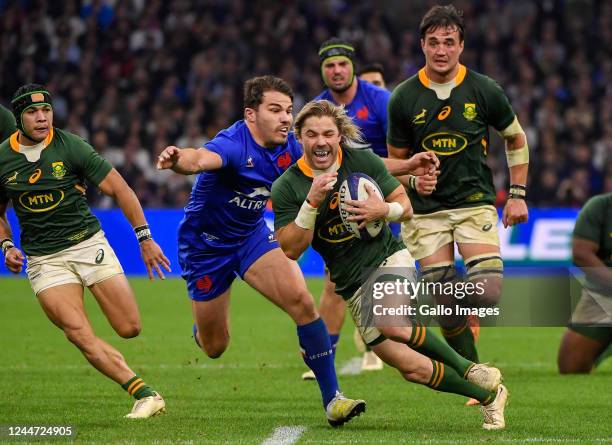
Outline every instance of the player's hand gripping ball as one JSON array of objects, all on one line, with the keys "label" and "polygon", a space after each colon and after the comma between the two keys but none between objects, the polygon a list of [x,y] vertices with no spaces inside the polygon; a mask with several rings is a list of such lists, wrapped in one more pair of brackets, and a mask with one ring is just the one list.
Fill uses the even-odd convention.
[{"label": "player's hand gripping ball", "polygon": [[381,201],[385,201],[383,195],[380,189],[374,180],[366,174],[360,173],[352,173],[342,183],[339,190],[339,208],[341,219],[347,230],[358,238],[367,241],[374,239],[381,233],[385,223],[385,219],[381,218],[368,222],[364,228],[359,229],[360,223],[357,221],[351,221],[347,219],[354,214],[346,210],[346,200],[365,201],[369,197],[366,185],[370,188]]}]

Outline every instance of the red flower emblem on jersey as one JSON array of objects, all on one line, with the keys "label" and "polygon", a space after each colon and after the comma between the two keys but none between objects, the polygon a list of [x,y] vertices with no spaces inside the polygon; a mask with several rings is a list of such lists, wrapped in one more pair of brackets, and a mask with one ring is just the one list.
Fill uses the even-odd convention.
[{"label": "red flower emblem on jersey", "polygon": [[204,277],[199,279],[196,281],[196,285],[197,289],[206,293],[209,292],[213,284],[212,280],[209,275],[205,275]]},{"label": "red flower emblem on jersey", "polygon": [[356,115],[357,119],[362,120],[367,120],[367,119],[369,115],[369,111],[367,107],[368,106],[363,106],[363,107],[359,109],[356,113]]},{"label": "red flower emblem on jersey", "polygon": [[284,153],[278,157],[277,162],[278,167],[284,170],[285,170],[292,164],[292,160],[291,156],[289,152]]}]

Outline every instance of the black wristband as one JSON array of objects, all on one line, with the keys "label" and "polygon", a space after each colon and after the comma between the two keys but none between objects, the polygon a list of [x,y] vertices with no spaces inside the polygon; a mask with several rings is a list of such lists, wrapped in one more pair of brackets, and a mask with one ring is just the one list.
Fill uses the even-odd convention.
[{"label": "black wristband", "polygon": [[409,175],[409,180],[408,185],[410,189],[415,190],[416,190],[416,180],[417,180],[416,176],[412,175]]},{"label": "black wristband", "polygon": [[147,240],[152,239],[152,235],[150,230],[149,225],[146,224],[144,225],[133,228],[138,241],[140,243]]},{"label": "black wristband", "polygon": [[518,184],[511,184],[509,189],[509,193],[508,197],[511,199],[525,199],[526,197],[526,186]]},{"label": "black wristband", "polygon": [[6,238],[0,242],[0,247],[2,251],[2,254],[5,255],[6,251],[11,248],[15,246],[13,242],[10,238]]}]

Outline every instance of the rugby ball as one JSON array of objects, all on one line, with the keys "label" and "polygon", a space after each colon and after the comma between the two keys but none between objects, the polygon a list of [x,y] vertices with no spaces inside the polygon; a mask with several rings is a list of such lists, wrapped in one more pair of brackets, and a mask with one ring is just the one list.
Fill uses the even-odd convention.
[{"label": "rugby ball", "polygon": [[380,198],[384,201],[383,195],[380,189],[374,180],[366,174],[360,173],[351,173],[342,183],[339,190],[339,210],[342,221],[348,231],[358,238],[367,241],[374,239],[380,234],[385,224],[384,218],[379,219],[368,223],[364,229],[359,230],[357,221],[348,221],[348,217],[352,215],[345,208],[345,201],[350,200],[363,201],[368,199],[368,193],[365,186],[369,185]]}]

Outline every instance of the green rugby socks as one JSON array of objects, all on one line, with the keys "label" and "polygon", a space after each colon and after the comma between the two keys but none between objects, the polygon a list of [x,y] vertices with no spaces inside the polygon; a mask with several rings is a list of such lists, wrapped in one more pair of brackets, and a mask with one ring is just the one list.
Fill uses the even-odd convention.
[{"label": "green rugby socks", "polygon": [[149,386],[137,375],[133,377],[125,383],[121,385],[123,389],[127,391],[133,397],[138,400],[145,397],[154,396],[154,390]]}]

